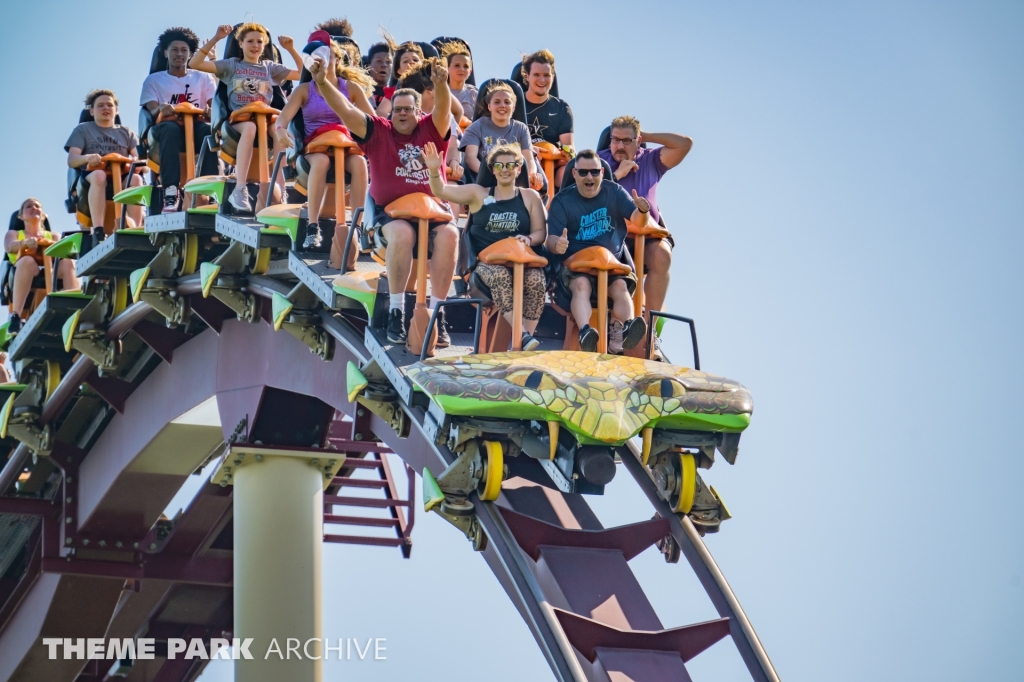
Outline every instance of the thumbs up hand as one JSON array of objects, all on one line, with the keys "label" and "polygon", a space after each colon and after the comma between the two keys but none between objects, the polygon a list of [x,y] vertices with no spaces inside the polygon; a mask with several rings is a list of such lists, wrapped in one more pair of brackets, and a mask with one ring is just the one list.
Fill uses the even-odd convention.
[{"label": "thumbs up hand", "polygon": [[649,213],[650,209],[650,204],[645,198],[638,195],[634,188],[632,191],[632,196],[634,204],[639,211],[644,214]]},{"label": "thumbs up hand", "polygon": [[552,251],[556,254],[560,255],[566,253],[569,243],[567,235],[567,229],[563,227],[563,232],[556,242]]}]

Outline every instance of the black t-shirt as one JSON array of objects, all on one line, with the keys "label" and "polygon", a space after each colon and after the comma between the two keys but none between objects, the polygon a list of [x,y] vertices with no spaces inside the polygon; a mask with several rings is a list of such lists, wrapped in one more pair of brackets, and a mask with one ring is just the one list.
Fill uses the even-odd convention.
[{"label": "black t-shirt", "polygon": [[555,97],[549,97],[547,101],[542,104],[534,104],[527,100],[525,102],[527,122],[533,143],[546,141],[556,145],[560,144],[560,135],[573,132],[573,114],[567,103]]},{"label": "black t-shirt", "polygon": [[509,237],[519,235],[529,236],[531,232],[531,223],[529,211],[518,187],[513,198],[505,200],[495,200],[493,194],[495,189],[491,188],[482,208],[470,216],[468,232],[473,252],[477,254],[488,246]]},{"label": "black t-shirt", "polygon": [[605,180],[596,196],[589,199],[582,197],[576,185],[565,189],[556,194],[549,210],[547,226],[549,236],[560,237],[564,228],[568,230],[569,245],[564,257],[572,255],[585,248],[592,246],[602,246],[621,259],[627,231],[626,221],[633,213],[636,208],[629,194],[618,184]]}]

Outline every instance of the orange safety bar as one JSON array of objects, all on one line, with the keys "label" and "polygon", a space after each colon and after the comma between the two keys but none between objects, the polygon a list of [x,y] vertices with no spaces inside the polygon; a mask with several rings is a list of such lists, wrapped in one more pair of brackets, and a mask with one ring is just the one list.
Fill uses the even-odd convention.
[{"label": "orange safety bar", "polygon": [[631,268],[617,260],[610,251],[600,246],[592,246],[581,250],[564,261],[563,266],[574,272],[596,276],[598,281],[597,297],[598,301],[598,328],[599,336],[598,353],[607,353],[608,321],[607,317],[608,281],[609,274],[620,275],[627,275],[631,272]]},{"label": "orange safety bar", "polygon": [[522,351],[522,325],[523,305],[524,271],[525,267],[538,268],[548,265],[547,259],[536,254],[531,248],[515,237],[509,237],[488,246],[478,254],[478,260],[485,264],[506,266],[512,264],[513,274],[512,351]]}]

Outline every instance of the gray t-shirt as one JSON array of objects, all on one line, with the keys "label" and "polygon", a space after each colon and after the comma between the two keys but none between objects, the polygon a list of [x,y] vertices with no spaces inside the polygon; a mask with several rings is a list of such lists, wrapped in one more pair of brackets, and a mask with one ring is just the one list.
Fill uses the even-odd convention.
[{"label": "gray t-shirt", "polygon": [[227,59],[214,61],[217,78],[227,85],[229,106],[232,111],[251,103],[261,101],[268,105],[272,102],[274,84],[281,85],[287,80],[291,69],[275,62],[264,60],[257,64],[247,63],[234,57]]},{"label": "gray t-shirt", "polygon": [[479,90],[473,85],[467,83],[461,90],[451,89],[451,93],[462,105],[464,109],[464,115],[472,120]]},{"label": "gray t-shirt", "polygon": [[496,126],[490,117],[484,116],[475,121],[465,130],[460,145],[460,149],[464,149],[471,144],[479,147],[478,156],[482,164],[486,161],[487,155],[493,147],[503,144],[511,144],[519,147],[521,151],[527,151],[531,149],[531,137],[528,127],[522,122],[515,120],[511,120],[509,125],[504,127]]},{"label": "gray t-shirt", "polygon": [[103,155],[115,153],[127,156],[133,155],[137,152],[138,139],[135,133],[126,127],[118,125],[108,128],[104,128],[90,121],[78,125],[74,128],[65,145],[65,151],[69,151],[73,147],[80,148],[83,154],[96,154]]}]

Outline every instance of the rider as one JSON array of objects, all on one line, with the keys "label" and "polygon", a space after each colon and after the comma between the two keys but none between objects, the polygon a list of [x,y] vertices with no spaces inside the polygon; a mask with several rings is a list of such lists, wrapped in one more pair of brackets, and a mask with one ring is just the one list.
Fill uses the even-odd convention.
[{"label": "rider", "polygon": [[374,81],[373,100],[377,115],[384,117],[389,116],[391,109],[391,97],[396,89],[388,84],[392,75],[393,57],[393,48],[387,40],[371,45],[368,51],[368,65],[367,70]]},{"label": "rider", "polygon": [[512,88],[505,82],[496,82],[484,92],[482,110],[478,118],[465,130],[461,144],[466,156],[466,165],[475,173],[479,173],[482,160],[489,158],[491,150],[500,145],[510,144],[519,148],[524,158],[531,186],[540,186],[542,176],[536,171],[529,129],[525,124],[512,118],[516,102],[516,96]]},{"label": "rider", "polygon": [[[432,71],[435,104],[432,115],[420,116],[421,96],[413,90],[397,90],[393,97],[393,115],[391,120],[365,114],[350,103],[326,77],[327,67],[317,59],[312,68],[312,74],[323,97],[348,128],[367,156],[371,176],[370,193],[373,200],[376,225],[375,234],[386,248],[387,275],[391,294],[387,336],[392,343],[405,342],[404,295],[409,280],[417,231],[407,220],[389,218],[383,208],[403,196],[415,192],[430,193],[428,174],[422,158],[424,145],[430,141],[439,147],[446,147],[450,134],[450,94],[447,83],[447,69],[439,64]],[[458,247],[458,231],[452,220],[431,223],[432,256],[430,260],[431,308],[446,298],[453,278]]]},{"label": "rider", "polygon": [[[421,113],[428,115],[432,115],[435,104],[435,97],[432,70],[434,63],[438,61],[432,58],[418,64],[404,74],[399,83],[399,88],[415,90],[421,97]],[[452,180],[457,181],[461,179],[464,172],[461,162],[461,154],[459,150],[461,142],[462,130],[458,124],[458,114],[453,113],[450,119],[451,131],[446,154],[448,175]],[[461,106],[455,99],[451,98],[452,108],[461,111]]]},{"label": "rider", "polygon": [[[104,235],[104,222],[107,200],[113,197],[113,187],[108,185],[106,173],[103,167],[89,172],[87,165],[98,166],[102,163],[102,156],[109,154],[119,154],[133,159],[137,158],[138,136],[128,128],[116,123],[118,112],[118,100],[112,90],[97,89],[90,92],[85,99],[85,106],[94,120],[78,124],[73,130],[64,147],[68,154],[67,164],[72,168],[83,168],[84,180],[88,187],[88,202],[95,238],[100,241]],[[130,226],[142,224],[142,206],[128,206],[127,210]],[[141,186],[143,182],[140,175],[133,173],[128,182],[130,186]]]},{"label": "rider", "polygon": [[445,61],[450,71],[449,86],[454,98],[460,102],[464,110],[466,116],[471,116],[475,108],[478,94],[477,87],[467,82],[472,72],[472,58],[468,45],[458,40],[452,40],[444,44],[440,51],[441,56]]},{"label": "rider", "polygon": [[[230,25],[221,25],[212,40],[206,43],[191,59],[189,64],[191,68],[213,74],[227,85],[229,107],[232,111],[251,103],[261,101],[268,105],[272,102],[273,84],[280,85],[289,80],[298,80],[302,66],[302,58],[295,49],[292,38],[283,35],[279,37],[280,46],[290,53],[296,65],[296,69],[290,69],[273,61],[261,59],[270,39],[269,31],[259,23],[242,23],[237,30]],[[236,187],[229,197],[230,203],[237,209],[245,211],[251,210],[246,184],[248,170],[251,162],[257,129],[256,122],[244,121],[230,124],[240,133],[235,160]],[[236,57],[219,60],[208,61],[216,44],[233,32],[244,56],[240,59]]]},{"label": "rider", "polygon": [[[650,209],[649,202],[634,191],[632,200],[627,192],[613,182],[602,179],[603,167],[597,153],[588,149],[577,153],[573,175],[576,184],[556,194],[550,208],[548,226],[547,248],[554,254],[570,256],[589,246],[603,246],[622,262],[626,230],[625,220],[640,221]],[[646,332],[646,324],[643,317],[632,318],[633,308],[631,296],[636,286],[636,276],[632,273],[624,276],[609,276],[608,296],[613,302],[612,319],[608,342],[609,353],[620,353],[625,349],[632,349],[642,340]],[[563,292],[571,294],[571,312],[580,330],[579,339],[581,350],[596,351],[599,333],[589,325],[596,278],[582,273],[575,273],[563,265],[559,273],[558,282]]]},{"label": "rider", "polygon": [[[673,133],[662,133],[642,132],[639,120],[631,116],[619,116],[611,121],[610,148],[599,152],[600,156],[610,164],[616,180],[625,190],[639,194],[649,200],[651,218],[663,224],[656,198],[657,184],[665,173],[681,163],[692,147],[692,138]],[[661,310],[665,302],[669,283],[673,241],[669,239],[649,239],[645,241],[645,262],[648,273],[644,285],[645,306],[647,310]],[[655,149],[640,147],[644,141],[662,145]],[[660,355],[659,348],[654,348],[654,355]]]},{"label": "rider", "polygon": [[[198,38],[189,28],[173,27],[162,33],[157,44],[167,60],[167,70],[150,74],[143,83],[140,104],[145,107],[156,117],[162,114],[165,120],[152,126],[152,133],[160,152],[160,177],[164,192],[163,213],[178,211],[181,194],[178,187],[181,177],[179,153],[185,148],[184,129],[173,112],[174,105],[186,102],[206,111],[209,118],[209,107],[216,91],[216,81],[211,75],[186,68],[190,58],[198,48]],[[196,120],[193,127],[195,143],[197,148],[211,131],[208,122]],[[214,154],[206,154],[200,174],[213,175],[218,173],[218,163]]]},{"label": "rider", "polygon": [[[304,144],[331,130],[338,130],[349,134],[339,117],[324,100],[315,84],[307,81],[296,88],[277,120],[275,129],[278,143],[283,149],[293,147],[295,142],[288,130],[288,125],[301,107],[306,134]],[[366,94],[372,82],[363,70],[346,64],[347,53],[322,29],[310,35],[305,51],[309,53],[322,46],[328,46],[331,52],[328,70],[332,84],[362,111],[370,115],[374,113]],[[308,153],[304,156],[310,167],[309,175],[308,220],[309,226],[303,248],[307,249],[319,247],[322,239],[321,227],[318,222],[326,191],[327,175],[332,159],[325,153]],[[351,174],[350,195],[361,200],[365,197],[367,184],[367,164],[364,156],[350,153],[345,160],[345,168],[335,172]],[[332,265],[339,268],[347,232],[344,216],[336,216],[335,239],[332,243]],[[336,190],[340,190],[342,183],[336,183]]]},{"label": "rider", "polygon": [[424,61],[425,57],[422,49],[419,44],[413,41],[408,41],[394,48],[394,64],[393,85],[397,85],[398,80],[416,65]]},{"label": "rider", "polygon": [[[573,131],[573,114],[568,104],[559,98],[549,95],[555,77],[555,59],[553,54],[545,49],[524,57],[521,68],[521,75],[526,86],[525,99],[526,114],[534,144],[544,141],[572,150],[574,142]],[[559,167],[556,176],[556,186],[560,186],[564,167]]]},{"label": "rider", "polygon": [[333,37],[342,37],[351,39],[354,33],[354,29],[346,17],[339,18],[335,17],[322,22],[315,26],[314,31],[324,31]]},{"label": "rider", "polygon": [[[516,187],[515,182],[522,169],[524,159],[519,145],[505,143],[493,147],[487,158],[497,181],[497,187],[487,188],[477,184],[447,185],[439,171],[442,159],[432,142],[424,146],[423,158],[430,174],[430,188],[436,197],[459,204],[468,205],[470,214],[467,232],[470,248],[477,255],[486,247],[512,235],[528,246],[536,247],[544,243],[546,234],[545,211],[540,195],[533,189]],[[543,268],[526,268],[524,277],[522,350],[533,350],[540,344],[532,335],[543,312],[546,290]],[[490,291],[490,296],[506,320],[512,325],[513,301],[512,273],[508,267],[477,262],[474,273]]]},{"label": "rider", "polygon": [[[5,251],[15,270],[12,295],[10,324],[8,329],[9,333],[16,333],[21,327],[21,318],[33,281],[38,274],[43,263],[43,247],[38,243],[42,240],[57,241],[58,237],[45,229],[46,216],[38,199],[29,198],[22,203],[17,217],[23,225],[23,229],[8,231],[5,237]],[[80,286],[75,274],[73,260],[63,259],[58,262],[56,275],[62,282],[62,290],[78,290]]]}]

